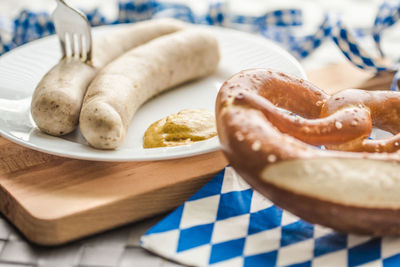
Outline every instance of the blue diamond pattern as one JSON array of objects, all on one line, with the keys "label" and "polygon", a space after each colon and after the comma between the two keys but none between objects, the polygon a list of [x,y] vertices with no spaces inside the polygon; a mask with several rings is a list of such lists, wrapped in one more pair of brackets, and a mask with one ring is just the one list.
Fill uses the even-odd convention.
[{"label": "blue diamond pattern", "polygon": [[316,257],[329,253],[334,252],[338,250],[343,249],[347,247],[347,235],[339,233],[330,233],[330,234],[317,238],[315,241],[314,256]]},{"label": "blue diamond pattern", "polygon": [[238,256],[242,256],[245,242],[246,238],[239,238],[241,239],[237,239],[228,241],[222,243],[214,244],[212,247],[211,252],[210,259],[209,263],[211,264],[222,261],[230,259]]},{"label": "blue diamond pattern", "polygon": [[278,252],[277,251],[273,251],[271,252],[265,253],[249,256],[245,257],[244,260],[244,267],[251,267],[266,266],[264,267],[272,266],[276,266],[277,256]]},{"label": "blue diamond pattern", "polygon": [[253,213],[250,214],[250,218],[249,229],[248,233],[249,235],[257,233],[263,231],[275,228],[281,225],[282,211],[281,209],[275,206],[273,206],[266,209]]},{"label": "blue diamond pattern", "polygon": [[349,43],[349,47],[351,52],[357,54],[361,53],[360,52],[359,49],[357,45],[352,43]]},{"label": "blue diamond pattern", "polygon": [[252,195],[253,191],[250,189],[242,191],[235,191],[227,193],[221,195],[217,216],[217,220],[221,220],[240,215],[244,214],[249,213],[250,209]]},{"label": "blue diamond pattern", "polygon": [[177,252],[180,252],[193,248],[206,244],[210,243],[214,224],[212,223],[209,224],[201,225],[181,230],[179,237],[178,243]]},{"label": "blue diamond pattern", "polygon": [[369,58],[363,57],[361,57],[362,60],[365,65],[370,66],[375,66],[374,62]]},{"label": "blue diamond pattern", "polygon": [[347,32],[346,30],[342,28],[341,30],[340,28],[340,35],[341,39],[348,41],[346,40],[348,40],[347,37],[348,39]]},{"label": "blue diamond pattern", "polygon": [[291,224],[282,227],[281,246],[285,246],[299,242],[313,237],[314,227],[314,226],[310,224],[303,221],[298,221]]},{"label": "blue diamond pattern", "polygon": [[393,256],[387,258],[383,260],[383,267],[398,267],[400,264],[400,253],[398,254],[397,254]]},{"label": "blue diamond pattern", "polygon": [[164,232],[172,230],[179,229],[181,219],[184,207],[184,205],[181,205],[175,210],[165,218],[163,219],[162,223],[159,223],[152,227],[146,234],[152,234]]},{"label": "blue diamond pattern", "polygon": [[348,266],[355,266],[363,264],[380,258],[381,254],[381,239],[379,238],[375,238],[349,249],[348,252]]},{"label": "blue diamond pattern", "polygon": [[220,194],[222,186],[223,176],[224,178],[225,169],[219,173],[208,183],[204,186],[189,199],[189,201],[191,201],[211,196],[215,195]]}]

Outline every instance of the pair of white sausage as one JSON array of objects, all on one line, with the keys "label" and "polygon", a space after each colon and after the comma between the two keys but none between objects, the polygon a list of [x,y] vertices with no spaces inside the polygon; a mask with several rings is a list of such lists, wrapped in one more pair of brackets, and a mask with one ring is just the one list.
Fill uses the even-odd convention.
[{"label": "pair of white sausage", "polygon": [[[114,149],[121,145],[124,140],[131,120],[135,112],[145,101],[165,90],[187,81],[208,75],[216,70],[220,58],[217,40],[212,34],[204,30],[189,27],[181,22],[169,19],[145,22],[132,26],[131,31],[120,32],[106,38],[97,43],[94,52],[94,62],[92,66],[73,59],[64,59],[45,75],[37,87],[32,99],[31,112],[36,123],[41,130],[52,135],[61,135],[69,133],[75,129],[79,120],[81,132],[91,146],[96,148],[105,149]],[[109,62],[119,55],[121,56],[109,64]],[[108,65],[99,71],[106,63]],[[127,52],[132,47],[137,47]]]},{"label": "pair of white sausage", "polygon": [[142,22],[131,25],[127,25],[126,28],[119,30],[112,30],[101,38],[93,41],[93,64],[86,64],[77,59],[63,59],[48,72],[41,80],[36,88],[32,98],[31,109],[31,113],[33,118],[40,130],[49,134],[57,136],[63,135],[72,132],[77,127],[82,103],[84,96],[89,84],[101,68],[130,49],[138,46],[163,35],[172,33],[183,29],[186,25],[179,21],[171,19],[162,19],[150,21]]}]

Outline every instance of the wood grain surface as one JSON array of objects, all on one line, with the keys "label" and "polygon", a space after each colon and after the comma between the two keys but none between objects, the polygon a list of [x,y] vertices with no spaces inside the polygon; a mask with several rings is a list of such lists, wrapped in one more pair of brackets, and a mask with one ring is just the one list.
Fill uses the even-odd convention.
[{"label": "wood grain surface", "polygon": [[[170,210],[180,204],[188,198],[228,163],[220,151],[188,158],[163,161],[119,163],[86,161],[63,158],[31,150],[10,142],[0,137],[0,210],[30,241],[44,245],[57,245]],[[330,93],[349,87],[387,89],[393,74],[387,74],[376,77],[372,74],[363,72],[346,63],[308,73],[309,79]]]},{"label": "wood grain surface", "polygon": [[77,160],[58,157],[31,150],[15,144],[0,137],[0,210],[28,239],[35,243],[46,245],[58,245],[85,236],[167,211],[177,206],[188,198],[218,172],[226,166],[227,162],[220,151],[183,159],[151,162],[124,162],[118,163]]}]

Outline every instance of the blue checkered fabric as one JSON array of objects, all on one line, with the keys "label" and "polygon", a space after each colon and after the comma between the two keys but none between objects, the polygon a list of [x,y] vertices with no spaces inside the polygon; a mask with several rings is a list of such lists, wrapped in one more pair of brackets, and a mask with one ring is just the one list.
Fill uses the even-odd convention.
[{"label": "blue checkered fabric", "polygon": [[279,208],[250,188],[248,184],[238,176],[232,168],[227,167],[187,201],[146,233],[141,240],[142,247],[169,259],[191,266],[243,266],[247,267],[258,266],[368,266],[400,266],[400,238],[375,238],[367,236],[346,235],[318,225],[309,224],[288,212]]},{"label": "blue checkered fabric", "polygon": [[[322,23],[318,29],[314,34],[305,36],[297,37],[293,37],[289,36],[292,40],[288,41],[289,46],[288,50],[292,51],[295,57],[300,58],[305,58],[322,44],[324,40],[330,37],[332,32],[333,25],[331,16],[327,15]],[[268,35],[268,31],[263,34]]]},{"label": "blue checkered fabric", "polygon": [[391,70],[392,66],[383,64],[381,59],[376,59],[369,55],[359,44],[359,42],[352,31],[345,26],[340,19],[337,19],[331,32],[333,40],[341,50],[344,55],[355,65],[360,68],[369,70],[378,71]]},{"label": "blue checkered fabric", "polygon": [[384,30],[389,27],[396,23],[400,18],[400,0],[396,0],[394,1],[386,1],[379,7],[378,12],[375,19],[374,24],[372,31],[372,35],[374,40],[381,55],[384,56],[384,53],[381,48],[381,36]]},{"label": "blue checkered fabric", "polygon": [[[381,59],[375,58],[362,48],[359,38],[371,32],[364,29],[348,29],[342,22],[338,16],[327,14],[320,26],[314,33],[309,35],[299,34],[303,21],[301,9],[287,9],[270,11],[263,15],[256,17],[230,13],[227,3],[223,1],[212,1],[206,14],[197,14],[188,6],[175,3],[162,3],[155,0],[133,0],[118,2],[119,11],[116,20],[108,20],[97,10],[86,12],[88,19],[92,26],[111,24],[134,22],[160,17],[172,17],[193,23],[225,26],[260,33],[267,38],[278,42],[296,57],[300,59],[307,57],[325,41],[331,39],[336,43],[346,57],[359,68],[375,71],[394,70],[398,68],[395,64],[385,65]],[[48,14],[23,11],[13,21],[10,31],[12,36],[12,40],[6,43],[0,35],[0,55],[19,45],[50,34],[54,33],[54,27]],[[384,2],[380,7],[372,30],[372,34],[379,50],[382,31],[396,23],[400,18],[400,0]],[[0,19],[0,31],[2,26]]]}]

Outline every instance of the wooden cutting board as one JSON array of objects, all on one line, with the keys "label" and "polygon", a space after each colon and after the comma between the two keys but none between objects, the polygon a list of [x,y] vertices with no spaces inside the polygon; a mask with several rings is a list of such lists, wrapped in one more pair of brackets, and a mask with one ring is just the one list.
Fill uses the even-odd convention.
[{"label": "wooden cutting board", "polygon": [[[30,241],[44,245],[57,245],[170,210],[183,202],[227,165],[227,161],[220,151],[188,158],[153,162],[128,162],[122,163],[98,162],[69,159],[50,155],[28,149],[10,142],[0,137],[0,210]],[[390,83],[392,73],[377,77],[359,70],[348,64],[341,64],[308,73],[310,80],[330,93],[349,87],[387,89]]]},{"label": "wooden cutting board", "polygon": [[85,236],[157,214],[174,208],[188,198],[218,172],[226,166],[227,162],[220,151],[184,159],[150,162],[130,162],[118,163],[77,160],[58,157],[31,150],[20,146],[0,138],[0,211],[32,242],[44,245],[58,245]]}]

